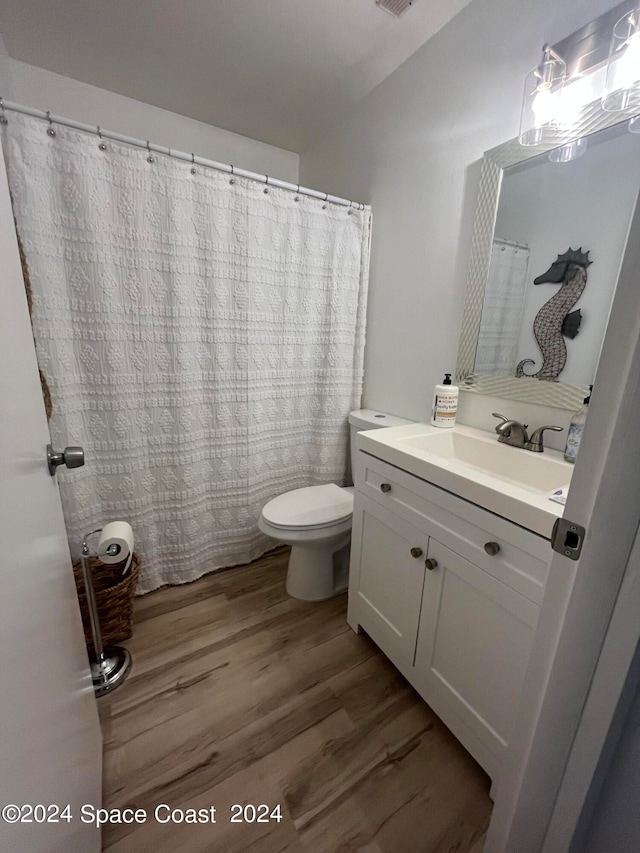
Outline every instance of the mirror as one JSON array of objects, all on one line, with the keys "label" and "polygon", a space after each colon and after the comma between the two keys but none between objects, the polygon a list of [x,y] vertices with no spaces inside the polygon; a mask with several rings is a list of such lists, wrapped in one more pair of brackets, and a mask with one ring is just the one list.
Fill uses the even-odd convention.
[{"label": "mirror", "polygon": [[515,139],[485,154],[478,201],[468,289],[456,374],[461,390],[577,410],[595,374],[632,215],[640,187],[640,135],[628,131],[628,121],[613,123],[611,114],[596,114],[597,130],[580,140],[579,157],[561,163],[563,149],[548,145],[524,149]]}]

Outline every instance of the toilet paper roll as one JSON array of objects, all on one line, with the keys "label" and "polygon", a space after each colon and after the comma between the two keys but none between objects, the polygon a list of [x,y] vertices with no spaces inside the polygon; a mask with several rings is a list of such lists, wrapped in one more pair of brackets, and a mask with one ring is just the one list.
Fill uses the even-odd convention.
[{"label": "toilet paper roll", "polygon": [[[126,521],[115,521],[106,524],[102,530],[99,540],[97,550],[99,560],[105,564],[112,564],[127,560],[123,573],[127,572],[131,564],[133,557],[134,539],[132,527]],[[116,554],[109,554],[108,549],[114,545],[119,546]]]}]

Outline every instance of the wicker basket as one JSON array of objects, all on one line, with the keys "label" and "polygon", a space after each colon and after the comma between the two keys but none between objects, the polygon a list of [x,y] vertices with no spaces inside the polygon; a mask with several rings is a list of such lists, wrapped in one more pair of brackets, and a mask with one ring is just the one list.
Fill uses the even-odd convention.
[{"label": "wicker basket", "polygon": [[[123,578],[122,573],[127,561],[106,565],[91,556],[89,564],[92,576],[103,644],[105,647],[130,638],[132,634],[132,623],[133,601],[138,579],[140,564],[138,556],[134,553],[130,569]],[[81,564],[79,560],[73,562],[73,569],[82,618],[86,644],[89,652],[93,653],[94,649]]]}]

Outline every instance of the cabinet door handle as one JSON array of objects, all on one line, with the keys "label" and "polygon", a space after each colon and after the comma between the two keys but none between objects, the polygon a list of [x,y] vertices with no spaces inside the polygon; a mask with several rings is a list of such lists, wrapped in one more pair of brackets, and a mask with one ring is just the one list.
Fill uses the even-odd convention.
[{"label": "cabinet door handle", "polygon": [[437,568],[438,564],[437,560],[433,558],[427,558],[425,561],[425,566],[427,570],[431,571]]},{"label": "cabinet door handle", "polygon": [[391,484],[385,482],[380,485],[380,490],[384,493],[389,493],[391,490]]},{"label": "cabinet door handle", "polygon": [[496,556],[500,551],[500,545],[496,542],[488,542],[484,545],[484,549],[487,554],[491,556]]},{"label": "cabinet door handle", "polygon": [[412,557],[417,559],[421,557],[423,553],[423,552],[422,548],[418,547],[412,547],[410,551]]}]

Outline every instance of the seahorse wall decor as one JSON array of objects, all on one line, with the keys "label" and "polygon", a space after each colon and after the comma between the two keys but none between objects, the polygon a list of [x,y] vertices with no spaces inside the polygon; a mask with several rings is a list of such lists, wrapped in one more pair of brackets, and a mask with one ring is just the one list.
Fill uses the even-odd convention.
[{"label": "seahorse wall decor", "polygon": [[582,319],[581,309],[570,312],[582,294],[587,282],[587,267],[593,262],[589,260],[589,252],[583,252],[581,248],[577,250],[569,249],[556,260],[544,274],[534,279],[534,285],[546,283],[562,283],[559,291],[543,305],[536,315],[533,325],[534,334],[543,358],[542,365],[537,373],[525,374],[524,365],[535,364],[534,359],[524,359],[517,364],[516,377],[529,377],[544,381],[556,382],[566,363],[567,351],[564,337],[575,338],[578,333]]}]

